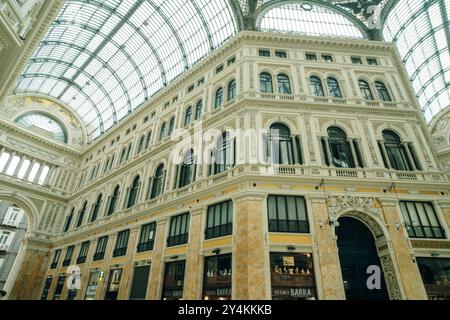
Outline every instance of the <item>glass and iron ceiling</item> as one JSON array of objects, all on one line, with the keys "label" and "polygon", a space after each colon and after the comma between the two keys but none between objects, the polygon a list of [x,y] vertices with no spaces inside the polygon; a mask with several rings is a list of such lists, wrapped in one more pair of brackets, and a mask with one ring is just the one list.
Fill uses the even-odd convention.
[{"label": "glass and iron ceiling", "polygon": [[379,38],[396,42],[409,74],[420,103],[428,120],[449,104],[450,62],[449,54],[450,30],[448,15],[450,11],[450,0],[313,0],[307,1],[277,0],[66,0],[65,5],[42,41],[15,88],[15,94],[38,94],[50,96],[71,107],[82,119],[87,129],[89,141],[93,141],[215,49],[243,29],[312,35],[364,39],[374,35],[368,27],[374,14],[381,15],[382,28],[378,33]]}]

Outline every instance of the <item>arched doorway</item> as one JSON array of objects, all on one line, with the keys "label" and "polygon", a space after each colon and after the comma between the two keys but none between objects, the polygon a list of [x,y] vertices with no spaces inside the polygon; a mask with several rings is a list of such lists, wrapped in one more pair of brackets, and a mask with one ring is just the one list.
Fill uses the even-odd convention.
[{"label": "arched doorway", "polygon": [[[337,242],[341,268],[346,296],[348,300],[388,300],[389,296],[383,274],[380,259],[376,248],[374,236],[367,226],[357,219],[348,217],[343,217],[339,219],[339,227],[336,228]],[[367,284],[368,279],[373,273],[367,274],[369,266],[378,266],[381,273],[381,289],[370,290]]]}]

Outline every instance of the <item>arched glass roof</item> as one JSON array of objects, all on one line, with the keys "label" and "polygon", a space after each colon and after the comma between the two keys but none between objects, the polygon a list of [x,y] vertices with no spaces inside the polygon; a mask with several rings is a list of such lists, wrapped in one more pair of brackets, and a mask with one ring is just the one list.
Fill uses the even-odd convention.
[{"label": "arched glass roof", "polygon": [[423,108],[425,116],[428,121],[442,109],[449,105],[450,101],[450,53],[449,49],[450,39],[450,27],[449,23],[450,5],[450,0],[402,0],[390,11],[384,24],[383,35],[386,40],[396,42],[397,47],[409,74],[419,102]]},{"label": "arched glass roof", "polygon": [[67,136],[66,131],[61,123],[52,117],[42,113],[37,112],[33,112],[22,115],[15,122],[27,128],[34,130],[38,129],[39,132],[52,137],[53,138],[62,142],[67,143]]},{"label": "arched glass roof", "polygon": [[64,7],[41,43],[15,88],[15,93],[35,93],[44,94],[60,100],[73,108],[85,122],[90,139],[95,139],[169,83],[237,32],[233,13],[227,1],[191,0],[66,0]]},{"label": "arched glass roof", "polygon": [[[274,31],[290,33],[297,33],[315,36],[323,36],[353,38],[363,38],[365,37],[356,23],[345,16],[344,12],[339,12],[337,7],[326,6],[326,3],[320,4],[313,2],[303,1],[271,6],[261,14],[259,26],[262,31]],[[265,2],[270,3],[271,1],[266,0]]]}]

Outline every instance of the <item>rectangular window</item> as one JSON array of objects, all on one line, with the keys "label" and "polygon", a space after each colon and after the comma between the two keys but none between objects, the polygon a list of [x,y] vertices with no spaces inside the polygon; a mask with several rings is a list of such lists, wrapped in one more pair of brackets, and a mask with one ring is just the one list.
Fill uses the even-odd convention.
[{"label": "rectangular window", "polygon": [[93,258],[94,261],[98,261],[103,259],[104,258],[107,245],[108,241],[108,236],[105,236],[98,239],[97,247]]},{"label": "rectangular window", "polygon": [[317,55],[312,53],[306,53],[305,56],[306,60],[311,61],[317,61]]},{"label": "rectangular window", "polygon": [[126,231],[119,232],[116,243],[116,245],[115,249],[113,253],[113,258],[118,257],[126,255],[129,238],[130,232],[130,230],[124,230]]},{"label": "rectangular window", "polygon": [[204,78],[200,78],[202,79],[198,80],[197,86],[200,86],[204,84],[205,80]]},{"label": "rectangular window", "polygon": [[285,59],[287,58],[287,54],[286,51],[276,50],[275,52],[275,56],[279,58]]},{"label": "rectangular window", "polygon": [[188,87],[188,93],[192,92],[194,89],[194,85],[192,85]]},{"label": "rectangular window", "polygon": [[233,231],[233,204],[231,200],[225,202],[213,205],[208,208],[207,217],[207,221],[205,233],[205,239],[211,239],[231,235]]},{"label": "rectangular window", "polygon": [[166,263],[165,268],[164,280],[163,284],[162,299],[165,300],[181,300],[183,297],[184,282],[185,274],[185,261],[177,261],[179,262]]},{"label": "rectangular window", "polygon": [[228,67],[229,66],[235,63],[236,61],[236,57],[233,57],[229,59],[227,63]]},{"label": "rectangular window", "polygon": [[362,64],[362,59],[359,57],[351,57],[352,64]]},{"label": "rectangular window", "polygon": [[67,249],[65,258],[62,265],[64,267],[66,267],[70,265],[72,258],[75,246],[69,246]]},{"label": "rectangular window", "polygon": [[216,70],[216,74],[217,74],[223,71],[224,70],[224,66],[222,65],[221,65],[217,67]]},{"label": "rectangular window", "polygon": [[145,266],[135,267],[134,272],[133,279],[130,296],[130,300],[144,300],[146,299],[148,283],[149,279],[150,267],[149,265]]},{"label": "rectangular window", "polygon": [[51,288],[52,280],[53,280],[52,277],[47,277],[41,297],[41,300],[47,300],[50,288]]},{"label": "rectangular window", "polygon": [[15,227],[18,228],[21,221],[24,214],[23,210],[20,209],[15,207],[9,207],[3,220],[3,224],[9,226]]},{"label": "rectangular window", "polygon": [[205,258],[204,273],[203,298],[205,300],[231,300],[232,292],[232,255],[229,254]]},{"label": "rectangular window", "polygon": [[61,296],[61,294],[65,285],[66,280],[66,276],[59,276],[57,282],[57,283],[54,294],[53,299],[54,300],[60,300]]},{"label": "rectangular window", "polygon": [[148,223],[150,224],[143,225],[141,229],[140,237],[139,242],[137,249],[138,254],[139,253],[141,252],[152,251],[154,246],[156,230],[156,223]]},{"label": "rectangular window", "polygon": [[333,62],[333,59],[331,55],[322,55],[322,61],[325,62]]},{"label": "rectangular window", "polygon": [[167,246],[169,247],[186,244],[188,242],[189,230],[189,224],[190,216],[189,213],[187,213],[173,217],[172,216],[171,222],[169,236],[167,240]]},{"label": "rectangular window", "polygon": [[440,222],[432,203],[428,202],[417,202],[401,201],[400,204],[401,209],[404,219],[406,228],[410,237],[413,238],[423,238],[444,239],[446,238],[445,231]]},{"label": "rectangular window", "polygon": [[87,257],[90,245],[90,241],[85,241],[87,242],[83,242],[80,249],[79,255],[77,259],[77,264],[82,264],[86,262]]},{"label": "rectangular window", "polygon": [[367,63],[370,65],[378,65],[377,59],[375,58],[367,58]]},{"label": "rectangular window", "polygon": [[61,253],[61,249],[59,249],[55,251],[52,263],[51,264],[51,269],[55,269],[57,268],[57,264],[58,264]]},{"label": "rectangular window", "polygon": [[259,50],[259,56],[264,57],[270,57],[271,55],[269,50]]},{"label": "rectangular window", "polygon": [[303,233],[310,233],[310,228],[307,215],[306,205],[304,197],[284,196],[268,196],[268,210],[269,232]]},{"label": "rectangular window", "polygon": [[270,257],[272,296],[274,300],[299,300],[316,299],[316,286],[315,282],[313,261],[311,253],[271,253]]}]

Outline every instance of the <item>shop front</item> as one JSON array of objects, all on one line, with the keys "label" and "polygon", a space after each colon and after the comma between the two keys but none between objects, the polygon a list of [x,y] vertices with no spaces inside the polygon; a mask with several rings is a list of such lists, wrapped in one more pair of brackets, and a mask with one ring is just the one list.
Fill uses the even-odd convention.
[{"label": "shop front", "polygon": [[183,297],[184,282],[185,272],[185,261],[178,261],[176,262],[166,263],[165,270],[162,295],[162,300],[181,300]]},{"label": "shop front", "polygon": [[450,258],[417,258],[418,265],[425,287],[427,293],[430,300],[450,300]]},{"label": "shop front", "polygon": [[85,300],[95,300],[96,298],[97,291],[100,283],[104,281],[104,272],[102,271],[95,270],[90,273],[89,279],[87,287],[85,296]]},{"label": "shop front", "polygon": [[112,269],[110,273],[108,284],[105,296],[105,300],[117,300],[120,287],[120,285],[122,278],[122,274],[123,270],[121,269]]},{"label": "shop front", "polygon": [[272,296],[273,300],[315,300],[317,296],[314,271],[312,256],[310,253],[270,253],[271,269],[271,274]]},{"label": "shop front", "polygon": [[205,258],[204,276],[203,293],[203,300],[230,300],[232,293],[232,257],[231,253],[226,255],[223,255]]}]

